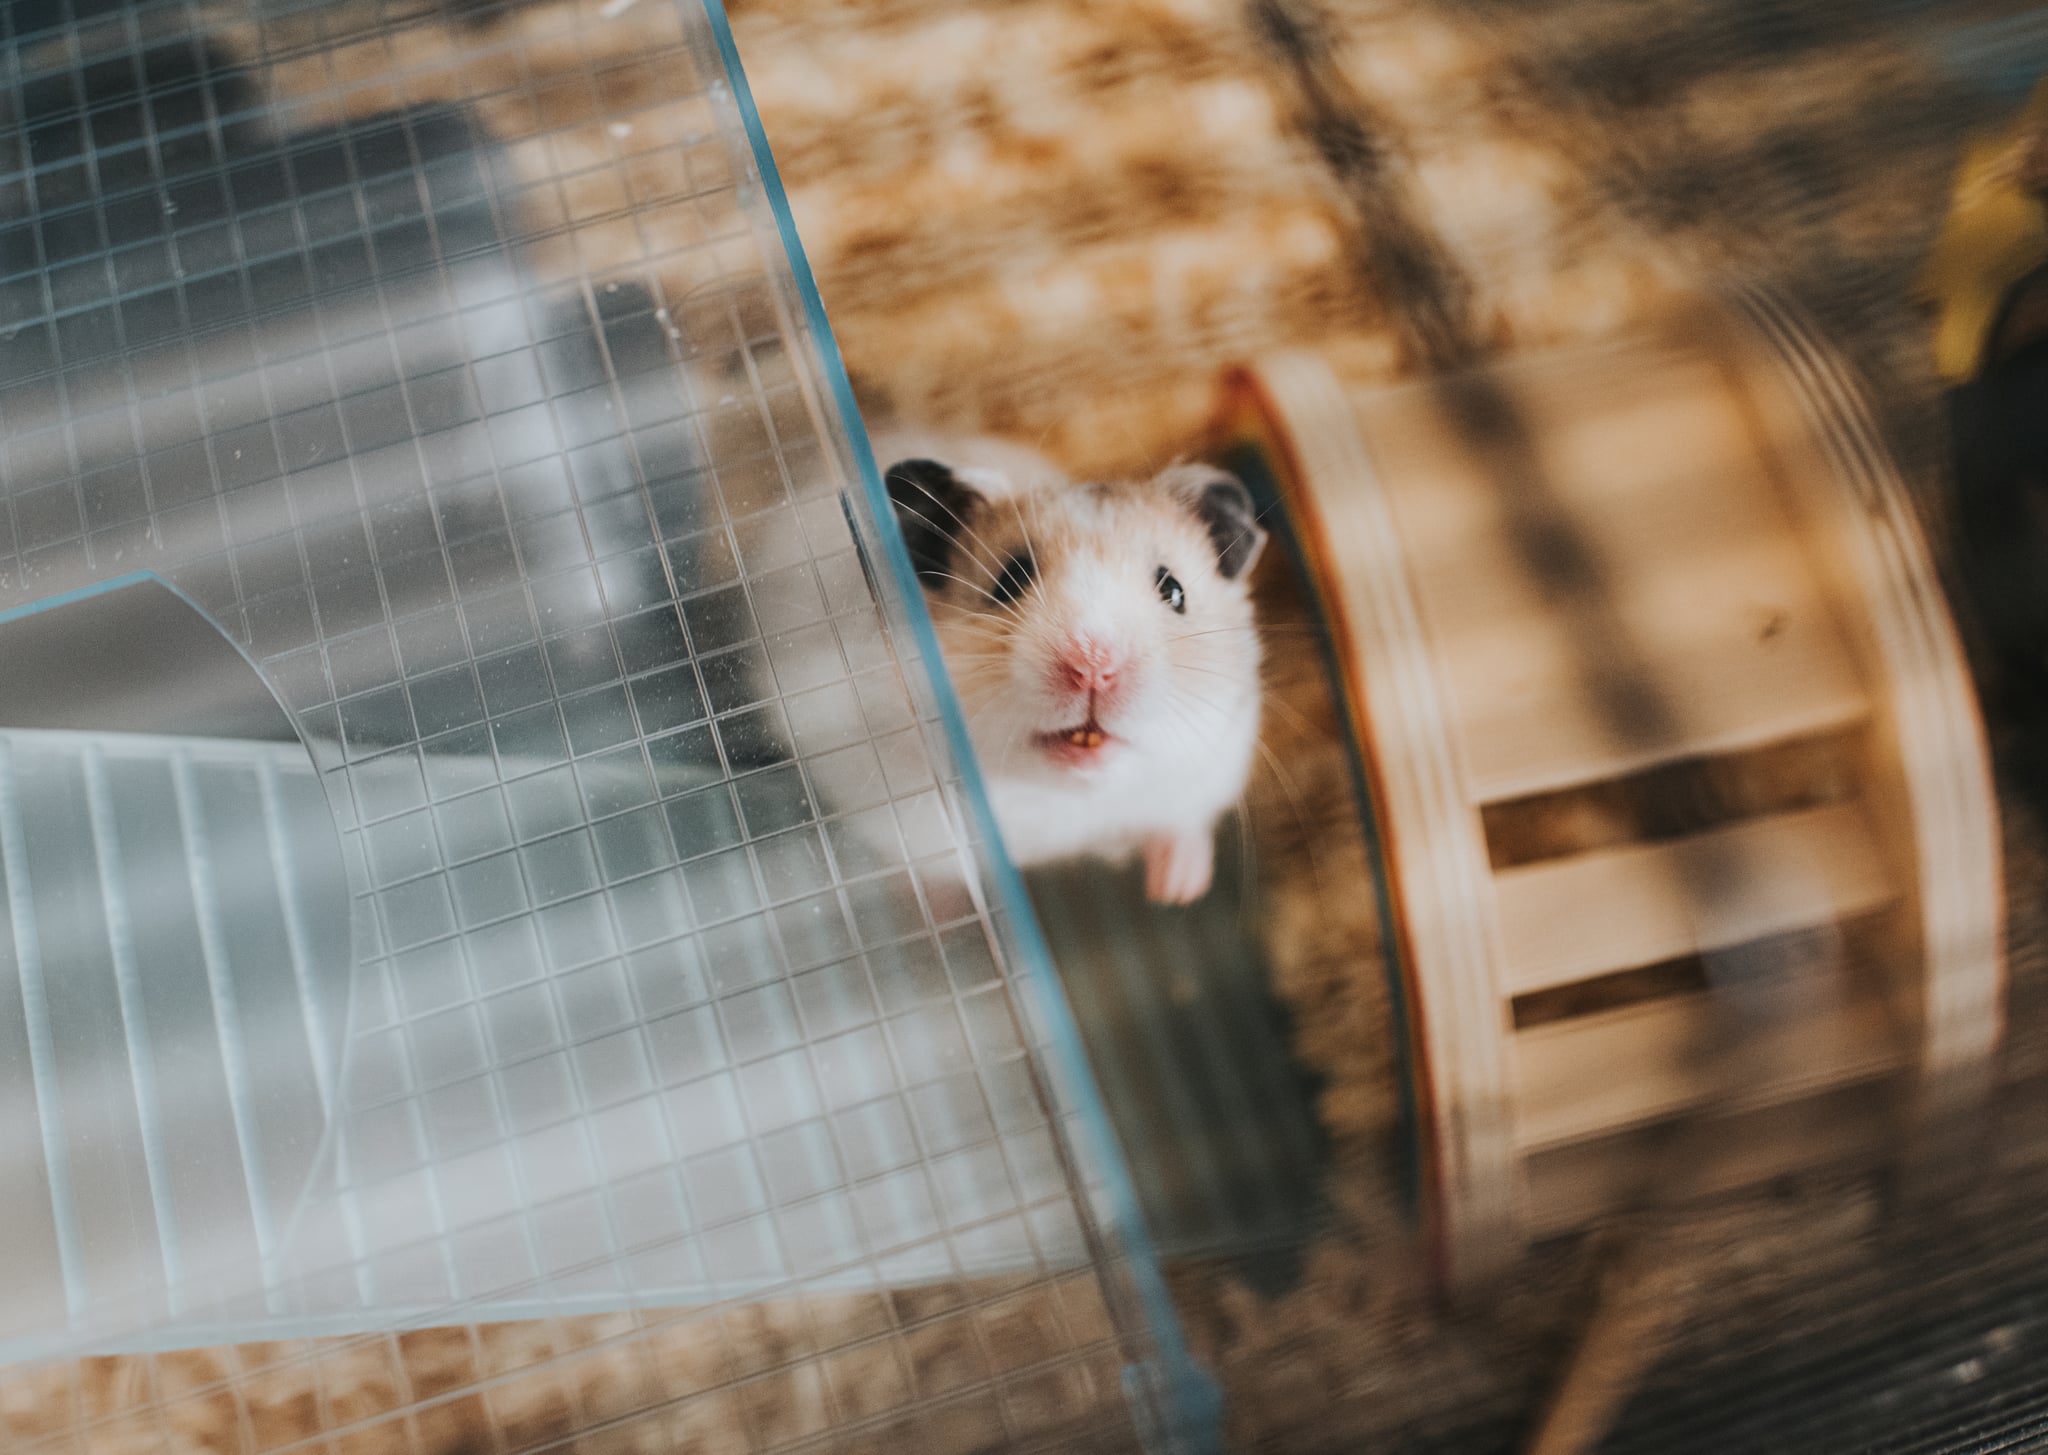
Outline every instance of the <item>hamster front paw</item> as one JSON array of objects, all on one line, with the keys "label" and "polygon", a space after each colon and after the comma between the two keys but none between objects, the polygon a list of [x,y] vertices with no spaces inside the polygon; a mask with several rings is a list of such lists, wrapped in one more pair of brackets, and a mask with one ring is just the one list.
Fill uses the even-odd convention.
[{"label": "hamster front paw", "polygon": [[1206,828],[1146,840],[1143,846],[1147,896],[1151,902],[1178,905],[1189,904],[1201,898],[1210,888],[1213,872],[1213,834]]}]

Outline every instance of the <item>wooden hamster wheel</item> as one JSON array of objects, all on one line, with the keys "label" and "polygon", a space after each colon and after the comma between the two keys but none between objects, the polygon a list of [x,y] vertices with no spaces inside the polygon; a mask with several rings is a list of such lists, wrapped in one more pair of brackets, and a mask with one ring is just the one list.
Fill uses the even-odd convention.
[{"label": "wooden hamster wheel", "polygon": [[[1905,492],[1846,373],[1803,323],[1777,304],[1749,300],[1688,310],[1652,338],[1502,363],[1461,379],[1374,388],[1325,355],[1276,356],[1232,378],[1221,433],[1231,451],[1256,450],[1277,491],[1326,617],[1389,881],[1431,1221],[1447,1277],[1464,1284],[1498,1270],[1532,1239],[1577,1228],[1626,1202],[1647,1138],[1710,1103],[1734,1133],[1691,1179],[1703,1190],[1735,1187],[1845,1157],[1875,1159],[1905,1130],[1967,1107],[1981,1092],[2000,1030],[2003,982],[1999,853],[1987,755],[1964,660]],[[1714,1005],[1700,968],[1715,956],[1817,930],[1844,946],[1838,992],[1771,1026],[1772,1052],[1732,1088],[1697,1051],[1711,1040]],[[1619,812],[1675,785],[1738,785],[1689,817]]]}]

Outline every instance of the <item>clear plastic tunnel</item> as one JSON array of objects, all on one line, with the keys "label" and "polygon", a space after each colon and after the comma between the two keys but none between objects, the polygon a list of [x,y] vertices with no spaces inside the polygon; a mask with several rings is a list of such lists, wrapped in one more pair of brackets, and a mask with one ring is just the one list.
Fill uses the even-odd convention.
[{"label": "clear plastic tunnel", "polygon": [[[753,1449],[811,1448],[849,1430],[961,1431],[1067,1449],[1206,1439],[1212,1415],[1174,1324],[1074,1028],[1015,876],[996,849],[899,541],[876,522],[877,476],[722,22],[691,0],[614,1],[481,33],[468,55],[432,51],[439,17],[339,5],[215,18],[166,4],[81,16],[18,5],[0,201],[1,620],[0,933],[0,1357],[13,1362],[266,1340],[239,1377],[312,1370],[422,1328],[621,1314],[608,1346],[625,1361],[754,1307],[805,1335],[771,1372],[813,1418],[741,1413]],[[696,1429],[733,1405],[735,1375],[673,1366],[607,1420],[614,1431]],[[936,1382],[917,1363],[933,1322],[885,1292],[946,1289],[972,1369]],[[582,47],[577,119],[516,81],[524,51]],[[422,1449],[426,1392],[350,1426]],[[990,1355],[989,1325],[1028,1326],[1028,1358]],[[168,1388],[131,1419],[175,1422]]]}]

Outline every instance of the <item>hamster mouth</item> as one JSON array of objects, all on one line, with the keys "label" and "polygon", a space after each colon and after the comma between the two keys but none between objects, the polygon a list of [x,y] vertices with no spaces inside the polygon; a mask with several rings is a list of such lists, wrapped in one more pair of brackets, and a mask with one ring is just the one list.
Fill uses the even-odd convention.
[{"label": "hamster mouth", "polygon": [[1118,741],[1091,715],[1087,721],[1074,727],[1037,734],[1036,743],[1054,760],[1072,766],[1083,766],[1101,761]]}]

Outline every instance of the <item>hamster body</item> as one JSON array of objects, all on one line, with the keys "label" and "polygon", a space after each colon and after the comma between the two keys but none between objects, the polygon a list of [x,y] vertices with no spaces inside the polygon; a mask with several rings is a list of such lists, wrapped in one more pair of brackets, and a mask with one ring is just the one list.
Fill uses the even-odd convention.
[{"label": "hamster body", "polygon": [[876,455],[926,597],[1006,848],[1021,867],[1082,856],[1118,860],[1143,857],[1149,897],[1174,904],[1198,899],[1211,884],[1215,828],[1248,781],[1259,734],[1261,659],[1247,579],[1266,541],[1243,484],[1211,466],[1179,466],[1143,481],[1074,483],[1042,456],[1003,441],[890,433],[875,438]]}]

